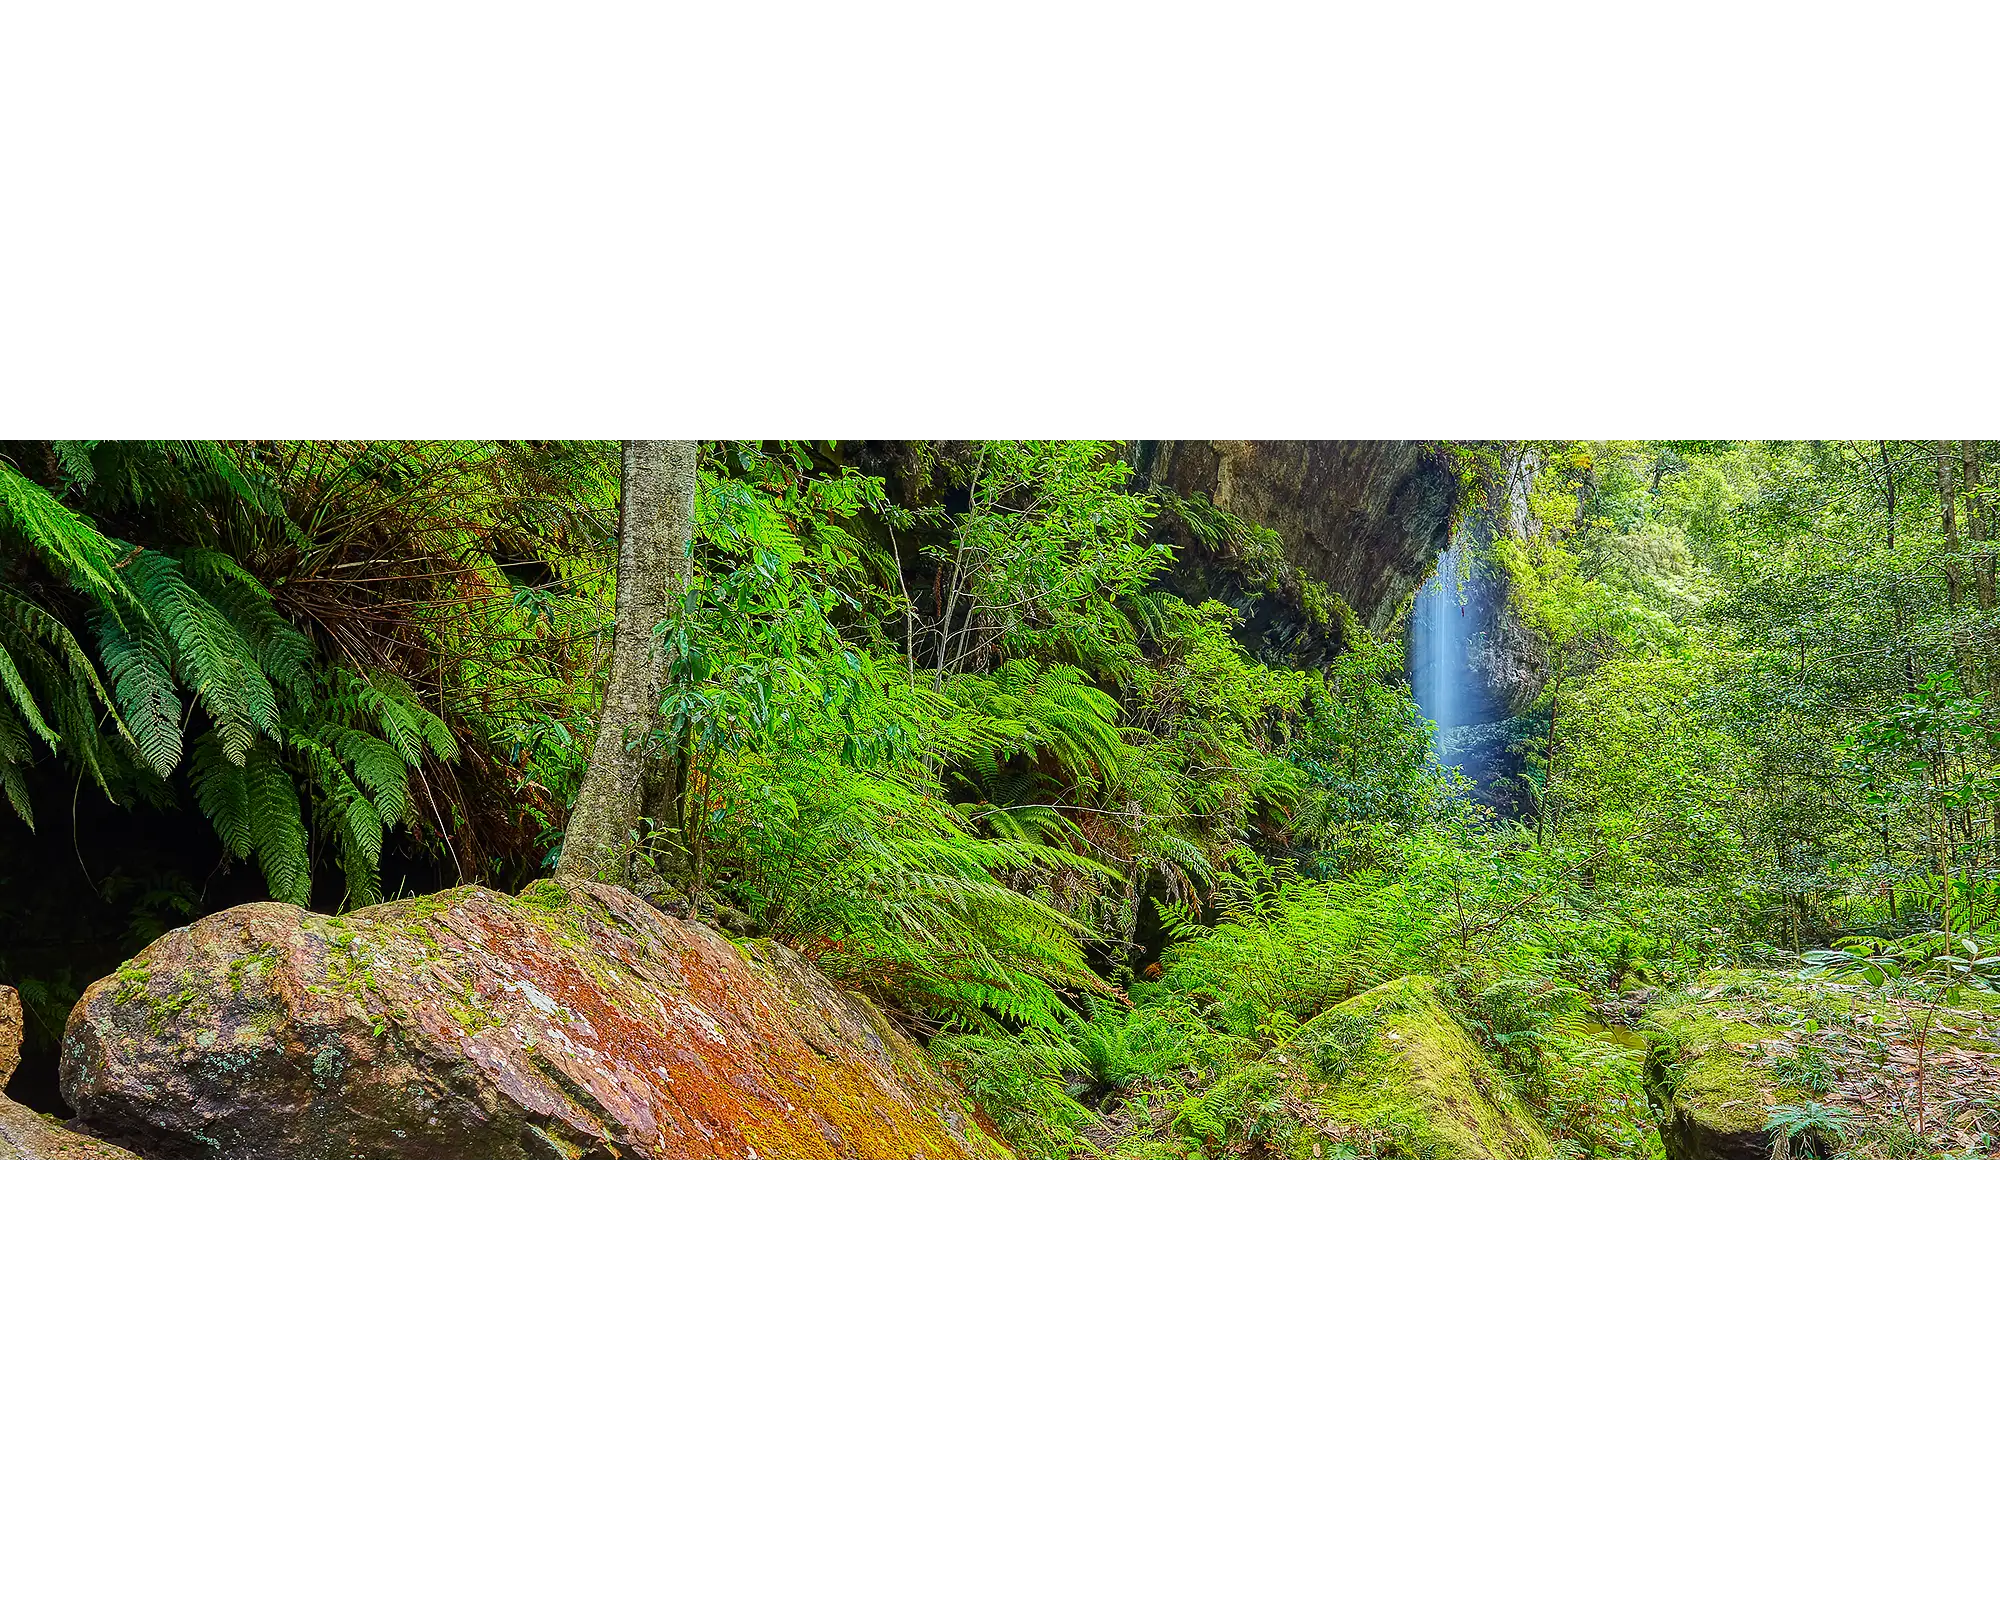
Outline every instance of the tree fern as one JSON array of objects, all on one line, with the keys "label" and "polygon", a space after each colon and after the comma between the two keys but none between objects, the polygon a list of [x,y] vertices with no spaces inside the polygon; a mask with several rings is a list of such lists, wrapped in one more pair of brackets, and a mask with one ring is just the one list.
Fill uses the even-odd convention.
[{"label": "tree fern", "polygon": [[[456,726],[497,738],[504,729],[541,724],[588,693],[574,650],[602,621],[610,586],[601,555],[616,518],[616,451],[600,443],[266,441],[63,441],[0,447],[0,584],[1,786],[25,821],[33,763],[53,758],[92,777],[118,804],[172,804],[173,784],[184,781],[232,854],[261,863],[277,896],[309,893],[311,856],[338,863],[353,901],[375,897],[385,830],[417,823],[412,791],[422,766],[454,825],[533,831],[552,819],[503,812],[510,769],[486,758],[476,802],[445,769],[460,754]],[[593,590],[525,619],[486,546],[515,528],[529,531],[525,554]],[[294,805],[279,805],[279,775],[292,785]]]}]

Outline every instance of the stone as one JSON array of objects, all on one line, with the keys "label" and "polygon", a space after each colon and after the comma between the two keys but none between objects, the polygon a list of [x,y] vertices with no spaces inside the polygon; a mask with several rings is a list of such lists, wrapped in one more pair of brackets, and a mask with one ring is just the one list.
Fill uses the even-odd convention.
[{"label": "stone", "polygon": [[71,1160],[132,1159],[132,1153],[98,1139],[72,1131],[56,1119],[34,1111],[0,1095],[0,1159]]},{"label": "stone", "polygon": [[1762,1160],[1773,1156],[1773,1141],[1765,1125],[1774,1106],[1799,1103],[1803,1096],[1774,1071],[1786,1048],[1786,1026],[1755,1017],[1772,998],[1805,1001],[1807,987],[1786,975],[1759,970],[1723,970],[1704,974],[1686,990],[1658,996],[1639,1020],[1639,1032],[1647,1040],[1646,1087],[1659,1117],[1663,1143],[1669,1159]]},{"label": "stone", "polygon": [[19,1063],[24,1034],[24,1014],[19,994],[11,987],[0,984],[0,1092],[7,1088]]},{"label": "stone", "polygon": [[435,1158],[596,1157],[961,1157],[1009,1155],[925,1054],[866,1001],[839,989],[783,945],[733,943],[710,927],[665,916],[629,890],[548,880],[512,897],[474,886],[330,917],[275,903],[236,907],[170,933],[84,993],[72,1016],[60,1056],[60,1087],[84,1126],[148,1155],[188,1157]]},{"label": "stone", "polygon": [[[1505,1074],[1492,1064],[1445,1004],[1434,978],[1408,975],[1360,993],[1308,1020],[1278,1049],[1221,1076],[1177,1111],[1171,1131],[1209,1155],[1304,1159],[1344,1156],[1417,1159],[1539,1159],[1553,1155],[1550,1140]],[[1185,1153],[1155,1139],[1142,1138],[1120,1147],[1119,1154],[1139,1156]]]},{"label": "stone", "polygon": [[1312,1097],[1327,1121],[1368,1153],[1430,1159],[1546,1159],[1553,1154],[1549,1139],[1505,1074],[1492,1064],[1440,998],[1435,978],[1411,975],[1362,992],[1305,1024],[1287,1045],[1287,1055],[1310,1064],[1313,1076],[1328,1086]]}]

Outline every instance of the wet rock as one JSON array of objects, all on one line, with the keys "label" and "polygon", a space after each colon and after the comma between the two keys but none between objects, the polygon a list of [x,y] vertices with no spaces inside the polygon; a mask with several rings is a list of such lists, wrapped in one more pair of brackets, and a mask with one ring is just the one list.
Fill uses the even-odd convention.
[{"label": "wet rock", "polygon": [[1006,1154],[921,1052],[865,1001],[840,990],[781,945],[737,946],[710,928],[663,915],[633,893],[605,886],[542,883],[515,898],[473,887],[329,918],[277,903],[236,907],[169,934],[86,992],[73,1013],[60,1057],[61,1086],[80,1123],[151,1155],[236,1157],[956,1157]]}]

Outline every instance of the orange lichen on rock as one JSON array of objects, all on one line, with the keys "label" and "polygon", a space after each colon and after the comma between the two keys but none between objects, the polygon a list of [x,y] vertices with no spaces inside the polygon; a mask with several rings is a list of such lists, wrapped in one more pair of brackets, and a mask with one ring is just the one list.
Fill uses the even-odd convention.
[{"label": "orange lichen on rock", "polygon": [[473,887],[329,918],[277,903],[236,907],[169,934],[85,993],[72,1016],[60,1059],[62,1089],[85,1125],[147,1154],[264,1157],[956,1157],[1006,1155],[952,1085],[868,1003],[836,987],[782,945],[736,946],[707,926],[666,916],[632,893],[603,885],[543,882],[517,898]]}]

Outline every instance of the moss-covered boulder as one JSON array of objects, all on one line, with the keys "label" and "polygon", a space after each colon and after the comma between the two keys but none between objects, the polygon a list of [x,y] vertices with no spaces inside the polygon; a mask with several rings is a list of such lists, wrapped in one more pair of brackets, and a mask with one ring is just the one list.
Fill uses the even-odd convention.
[{"label": "moss-covered boulder", "polygon": [[1313,1077],[1327,1085],[1314,1099],[1334,1125],[1378,1154],[1447,1159],[1546,1158],[1552,1155],[1550,1142],[1516,1091],[1441,1000],[1434,978],[1413,975],[1384,984],[1331,1008],[1299,1029],[1286,1053],[1310,1063]]},{"label": "moss-covered boulder", "polygon": [[1641,1018],[1638,1029],[1647,1042],[1646,1086],[1660,1120],[1662,1139],[1669,1159],[1767,1159],[1774,1152],[1766,1126],[1773,1107],[1800,1102],[1801,1089],[1782,1069],[1794,1050],[1798,1022],[1825,999],[1810,984],[1786,974],[1757,970],[1708,972],[1684,989],[1659,996]]},{"label": "moss-covered boulder", "polygon": [[[1378,986],[1329,1009],[1301,1026],[1281,1048],[1219,1076],[1212,1085],[1179,1105],[1170,1131],[1194,1153],[1292,1158],[1351,1156],[1462,1159],[1546,1158],[1554,1154],[1549,1140],[1505,1075],[1492,1065],[1445,1004],[1433,978],[1413,975]],[[1175,1154],[1155,1138],[1123,1149],[1126,1154]]]},{"label": "moss-covered boulder", "polygon": [[736,946],[709,927],[668,917],[623,889],[549,882],[512,897],[473,887],[329,918],[277,903],[236,907],[169,934],[84,994],[71,1017],[60,1060],[61,1089],[84,1125],[149,1155],[244,1157],[956,1157],[1006,1154],[926,1057],[866,1002],[840,990],[781,945]]}]

